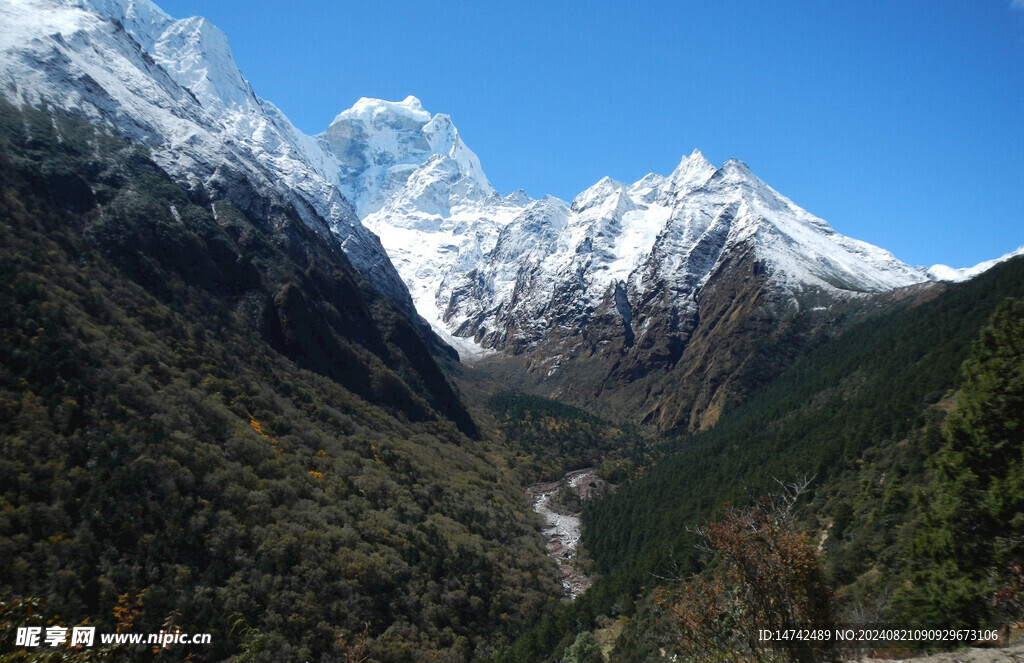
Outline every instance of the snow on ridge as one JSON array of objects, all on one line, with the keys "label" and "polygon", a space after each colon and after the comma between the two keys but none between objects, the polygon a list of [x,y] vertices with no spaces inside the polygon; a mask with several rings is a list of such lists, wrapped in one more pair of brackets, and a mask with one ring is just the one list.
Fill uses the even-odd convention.
[{"label": "snow on ridge", "polygon": [[180,84],[194,93],[204,107],[222,107],[245,109],[258,103],[254,94],[235,63],[225,33],[203,17],[192,17],[170,23],[156,39],[152,46],[151,56]]},{"label": "snow on ridge", "polygon": [[403,101],[395,102],[374,98],[362,97],[350,108],[339,113],[331,123],[354,120],[371,121],[381,117],[392,116],[400,116],[425,124],[431,120],[430,114],[425,111],[419,99],[412,95],[408,95]]},{"label": "snow on ridge", "polygon": [[[454,343],[455,333],[487,336],[502,327],[502,317],[514,316],[521,333],[540,333],[550,306],[593,311],[616,289],[640,297],[659,281],[679,297],[693,297],[724,257],[739,246],[752,246],[777,284],[794,292],[810,287],[834,291],[883,291],[930,279],[924,270],[909,267],[884,250],[839,234],[824,221],[806,212],[752,174],[746,165],[733,158],[717,169],[696,149],[667,176],[650,173],[629,186],[606,176],[576,196],[570,205],[552,197],[545,206],[519,192],[505,197],[484,194],[470,184],[486,180],[460,164],[448,163],[433,150],[419,149],[420,163],[389,166],[392,187],[379,186],[362,191],[378,198],[363,219],[380,237],[412,291],[419,311],[444,336]],[[383,102],[374,112],[391,107],[395,102]],[[403,158],[415,160],[417,154],[405,151]]]},{"label": "snow on ridge", "polygon": [[77,0],[66,4],[91,11],[101,16],[118,20],[145,50],[153,51],[154,37],[176,21],[150,0]]},{"label": "snow on ridge", "polygon": [[[668,179],[670,185],[667,192],[677,194],[683,194],[706,183],[715,173],[717,169],[705,158],[700,150],[696,149],[687,157],[683,157],[678,165]],[[644,181],[643,178],[637,185]]]},{"label": "snow on ridge", "polygon": [[953,268],[943,264],[936,264],[927,269],[929,276],[938,281],[961,282],[969,280],[981,274],[999,264],[1015,257],[1024,255],[1024,245],[998,258],[981,262],[974,266],[962,268]]},{"label": "snow on ridge", "polygon": [[778,279],[797,289],[811,285],[831,290],[885,291],[928,280],[928,276],[923,270],[906,265],[884,249],[838,233],[825,221],[809,213],[756,177],[745,164],[733,158],[720,169],[722,187],[735,189],[740,205],[735,224],[753,234],[760,249],[759,255],[775,268]]}]

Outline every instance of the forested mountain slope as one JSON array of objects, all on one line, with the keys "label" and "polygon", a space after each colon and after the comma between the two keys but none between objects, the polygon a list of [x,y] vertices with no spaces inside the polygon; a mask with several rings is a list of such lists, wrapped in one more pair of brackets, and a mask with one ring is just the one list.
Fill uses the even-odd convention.
[{"label": "forested mountain slope", "polygon": [[[647,593],[668,580],[699,570],[708,559],[695,545],[693,528],[714,518],[725,503],[743,505],[779,489],[775,480],[812,479],[801,509],[803,527],[815,537],[832,585],[840,591],[845,618],[909,620],[931,627],[989,626],[995,592],[1012,584],[1013,528],[1019,527],[1021,443],[1012,431],[1020,419],[1019,377],[1023,360],[1018,340],[1004,341],[1005,349],[988,351],[1000,360],[988,363],[982,379],[966,360],[976,344],[992,346],[991,340],[975,341],[1000,305],[1003,330],[986,332],[982,339],[1019,337],[1020,306],[1006,304],[1008,298],[1024,296],[1024,260],[1014,259],[966,283],[950,285],[928,301],[913,298],[851,328],[797,360],[792,368],[708,431],[678,438],[675,452],[654,467],[648,475],[591,504],[584,514],[584,545],[603,577],[577,605],[548,617],[501,660],[539,660],[571,642],[578,631],[593,629],[595,617],[623,612],[634,616],[613,657],[617,661],[645,660],[659,649]],[[987,417],[995,434],[959,433],[955,421],[976,420],[993,406],[957,392],[966,370],[969,380],[989,388],[1000,374],[998,402],[1003,409]]]},{"label": "forested mountain slope", "polygon": [[[21,626],[43,617],[114,630],[127,600],[139,610],[134,629],[154,633],[170,622],[186,631],[214,633],[213,645],[174,652],[198,660],[219,660],[243,652],[268,661],[338,659],[368,623],[369,652],[378,661],[403,661],[426,655],[466,662],[520,628],[541,605],[561,593],[520,487],[502,473],[492,445],[476,438],[476,429],[409,317],[352,268],[331,239],[312,231],[283,198],[250,189],[266,216],[253,216],[197,187],[186,191],[147,156],[147,151],[79,118],[0,106],[0,530],[0,590],[7,610],[20,598],[43,599],[46,607],[7,624]],[[14,634],[3,633],[2,652],[13,648]]]},{"label": "forested mountain slope", "polygon": [[[808,474],[820,487],[855,467],[868,449],[897,442],[925,423],[927,406],[937,402],[960,382],[960,367],[980,329],[1005,297],[1024,295],[1024,260],[1013,260],[967,283],[951,286],[934,300],[863,322],[797,361],[796,365],[713,430],[679,439],[680,451],[660,464],[648,477],[594,508],[588,520],[588,545],[605,571],[622,562],[622,556],[643,550],[641,569],[651,572],[669,560],[669,549],[686,550],[681,543],[685,528],[669,524],[698,521],[725,501],[739,501],[772,488],[773,479]],[[649,546],[653,536],[661,539],[658,546]]]}]

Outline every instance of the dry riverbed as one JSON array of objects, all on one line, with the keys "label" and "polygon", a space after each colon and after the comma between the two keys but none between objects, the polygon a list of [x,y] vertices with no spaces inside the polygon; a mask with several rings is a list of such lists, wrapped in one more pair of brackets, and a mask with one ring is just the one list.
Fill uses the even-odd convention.
[{"label": "dry riverbed", "polygon": [[566,594],[571,600],[584,593],[592,581],[580,572],[576,565],[577,557],[577,547],[580,536],[580,521],[578,513],[569,513],[553,504],[552,500],[562,487],[569,486],[581,497],[589,497],[592,486],[599,482],[592,468],[569,472],[559,481],[534,485],[527,489],[533,500],[534,511],[541,515],[547,525],[543,530],[548,555],[554,559],[562,574],[562,583]]}]

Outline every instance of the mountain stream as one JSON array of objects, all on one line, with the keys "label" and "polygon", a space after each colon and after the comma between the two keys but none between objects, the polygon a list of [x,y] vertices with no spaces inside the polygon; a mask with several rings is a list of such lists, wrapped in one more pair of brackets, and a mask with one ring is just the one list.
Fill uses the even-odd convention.
[{"label": "mountain stream", "polygon": [[565,593],[570,599],[574,599],[584,593],[591,584],[591,580],[580,572],[575,566],[577,559],[577,546],[580,536],[580,523],[579,514],[567,512],[563,507],[553,504],[553,497],[565,486],[571,487],[576,494],[584,498],[589,496],[590,489],[597,479],[592,468],[569,472],[558,481],[533,485],[527,489],[533,500],[533,508],[544,520],[547,525],[542,531],[546,544],[547,554],[554,559],[562,575],[562,583]]}]

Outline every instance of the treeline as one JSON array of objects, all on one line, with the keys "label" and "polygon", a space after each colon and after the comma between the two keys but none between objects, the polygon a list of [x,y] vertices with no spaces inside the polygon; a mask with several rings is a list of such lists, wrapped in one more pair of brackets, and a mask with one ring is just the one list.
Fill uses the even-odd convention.
[{"label": "treeline", "polygon": [[[3,106],[0,111],[0,609],[10,630],[40,617],[112,631],[130,615],[133,630],[146,633],[176,627],[192,633],[213,632],[213,644],[174,650],[177,660],[302,660],[341,659],[366,629],[365,652],[373,661],[470,660],[515,634],[560,590],[520,488],[492,462],[498,447],[470,437],[476,432],[406,317],[358,278],[335,251],[278,202],[268,201],[268,217],[255,217],[232,202],[181,188],[140,150],[78,119]],[[25,657],[12,632],[0,637],[0,656]],[[125,654],[136,661],[152,654],[146,650]],[[315,346],[326,354],[318,358],[302,349]]]}]

